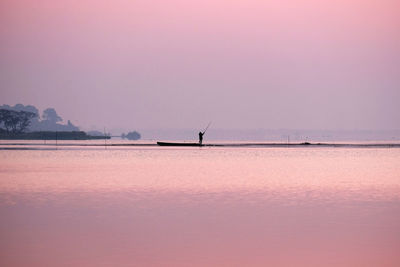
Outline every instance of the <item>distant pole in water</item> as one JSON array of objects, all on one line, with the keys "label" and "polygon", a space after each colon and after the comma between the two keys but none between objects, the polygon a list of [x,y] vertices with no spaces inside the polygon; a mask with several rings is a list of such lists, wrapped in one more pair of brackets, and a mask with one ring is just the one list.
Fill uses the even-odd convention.
[{"label": "distant pole in water", "polygon": [[106,130],[104,126],[104,139],[105,143],[104,141],[105,147],[106,150],[106,139],[107,141],[106,136]]},{"label": "distant pole in water", "polygon": [[58,131],[56,131],[56,149],[58,149]]}]

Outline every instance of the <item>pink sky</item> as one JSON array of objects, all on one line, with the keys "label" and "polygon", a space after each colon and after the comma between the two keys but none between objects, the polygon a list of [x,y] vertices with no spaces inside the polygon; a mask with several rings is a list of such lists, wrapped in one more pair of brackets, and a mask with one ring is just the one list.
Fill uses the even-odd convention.
[{"label": "pink sky", "polygon": [[257,1],[253,0],[221,1],[122,1],[51,1],[7,0],[0,3],[0,97],[2,104],[32,104],[41,109],[54,106],[62,117],[84,127],[158,128],[198,128],[213,119],[216,128],[282,128],[329,129],[400,129],[400,3],[394,0],[367,1]]}]

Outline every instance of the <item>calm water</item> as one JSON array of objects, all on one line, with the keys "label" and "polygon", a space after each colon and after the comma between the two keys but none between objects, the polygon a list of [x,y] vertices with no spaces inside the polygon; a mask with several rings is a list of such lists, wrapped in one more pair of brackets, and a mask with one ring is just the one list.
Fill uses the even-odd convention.
[{"label": "calm water", "polygon": [[400,266],[400,149],[342,148],[205,148],[163,149],[155,147],[99,150],[84,149],[50,151],[42,150],[0,150],[0,266]]}]

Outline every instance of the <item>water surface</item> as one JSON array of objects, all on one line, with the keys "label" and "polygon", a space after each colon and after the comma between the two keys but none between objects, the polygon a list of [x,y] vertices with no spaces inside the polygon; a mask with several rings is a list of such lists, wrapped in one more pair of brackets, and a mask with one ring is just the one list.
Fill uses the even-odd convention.
[{"label": "water surface", "polygon": [[186,148],[133,147],[102,150],[81,149],[67,150],[0,150],[0,262],[2,266],[269,266],[400,266],[400,148]]}]

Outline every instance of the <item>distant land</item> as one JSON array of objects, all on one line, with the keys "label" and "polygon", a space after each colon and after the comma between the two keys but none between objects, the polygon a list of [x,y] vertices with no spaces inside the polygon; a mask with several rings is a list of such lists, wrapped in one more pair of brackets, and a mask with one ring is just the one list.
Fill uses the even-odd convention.
[{"label": "distant land", "polygon": [[28,132],[13,134],[8,133],[1,129],[0,130],[0,139],[3,140],[82,140],[105,139],[110,139],[110,136],[92,136],[83,131],[40,131]]},{"label": "distant land", "polygon": [[[0,106],[0,109],[21,112],[19,111],[29,112],[35,114],[35,117],[32,118],[29,125],[26,130],[27,132],[40,131],[68,131],[72,132],[73,131],[81,131],[78,127],[74,125],[68,119],[67,124],[62,124],[63,119],[59,116],[54,108],[48,108],[44,110],[40,117],[39,111],[35,106],[31,105],[16,104],[15,106],[4,105]],[[0,127],[4,129],[4,122],[0,126]]]},{"label": "distant land", "polygon": [[[103,133],[99,131],[91,131],[87,133],[82,131],[68,120],[66,124],[62,124],[63,119],[59,116],[54,108],[46,108],[40,117],[39,111],[35,106],[31,105],[16,104],[15,106],[5,105],[0,106],[0,139],[6,139],[37,140],[79,140],[102,139],[111,139],[111,134]],[[140,133],[134,131],[127,134],[122,134],[122,138],[130,140],[137,140],[141,138]]]}]

